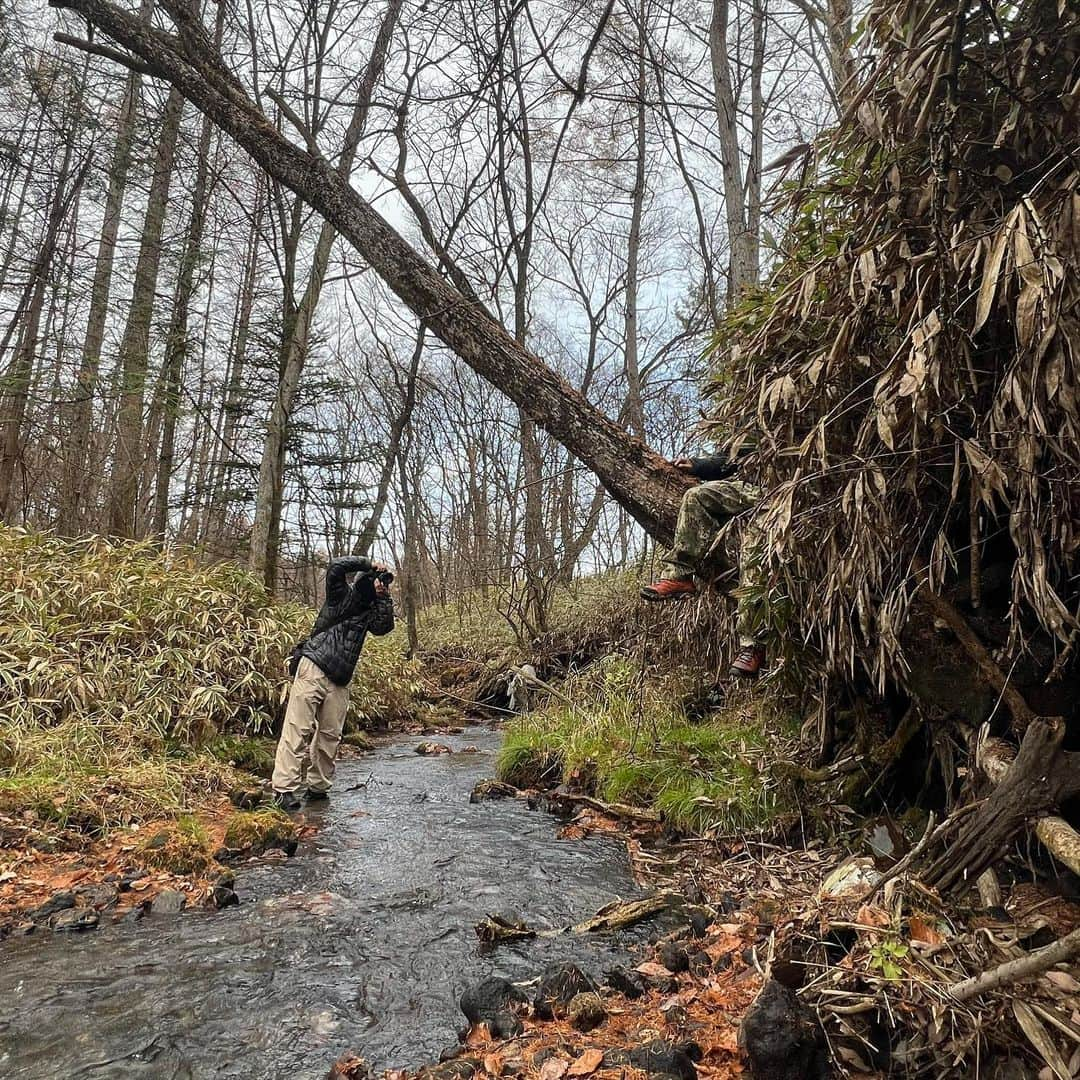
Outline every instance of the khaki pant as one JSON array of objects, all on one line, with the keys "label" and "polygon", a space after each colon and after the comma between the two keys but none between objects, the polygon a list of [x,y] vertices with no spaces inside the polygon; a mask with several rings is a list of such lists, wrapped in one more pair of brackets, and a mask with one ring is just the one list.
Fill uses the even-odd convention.
[{"label": "khaki pant", "polygon": [[281,734],[277,746],[272,785],[275,792],[294,792],[306,782],[307,789],[325,792],[331,788],[335,771],[335,758],[340,742],[349,703],[349,689],[333,683],[316,664],[306,657],[301,657],[291,688]]},{"label": "khaki pant", "polygon": [[[739,480],[728,479],[701,483],[687,490],[680,505],[673,545],[664,562],[662,577],[685,580],[713,571],[718,575],[735,570],[724,547],[722,531],[734,517],[754,507],[762,495],[757,487]],[[738,629],[742,646],[754,644],[761,619],[757,604],[746,594],[760,591],[760,537],[751,522],[744,530],[739,553],[739,589],[737,593]]]}]

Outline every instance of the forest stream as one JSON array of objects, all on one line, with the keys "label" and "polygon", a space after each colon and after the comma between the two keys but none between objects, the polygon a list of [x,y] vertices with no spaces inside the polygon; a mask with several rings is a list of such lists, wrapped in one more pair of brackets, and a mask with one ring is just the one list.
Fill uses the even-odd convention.
[{"label": "forest stream", "polygon": [[304,811],[320,830],[289,860],[238,867],[236,887],[242,904],[222,912],[159,916],[107,926],[92,934],[37,936],[0,942],[0,1075],[7,1079],[151,1076],[158,1080],[228,1077],[321,1079],[342,1051],[359,1052],[377,1069],[433,1061],[464,1024],[457,1001],[464,987],[491,974],[528,980],[550,961],[573,959],[595,967],[615,958],[617,944],[568,934],[482,951],[472,927],[488,912],[518,912],[534,926],[561,926],[588,915],[608,901],[638,894],[622,843],[606,838],[559,841],[556,820],[513,800],[470,805],[468,796],[476,781],[491,775],[500,736],[487,729],[439,739],[455,753],[423,758],[415,753],[415,741],[401,741],[340,765],[335,796],[324,809]]}]

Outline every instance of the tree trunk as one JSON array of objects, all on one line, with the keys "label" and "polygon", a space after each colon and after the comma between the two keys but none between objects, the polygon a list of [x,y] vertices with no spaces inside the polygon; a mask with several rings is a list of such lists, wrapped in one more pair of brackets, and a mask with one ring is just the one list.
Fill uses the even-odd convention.
[{"label": "tree trunk", "polygon": [[744,204],[743,173],[739,140],[733,75],[728,55],[729,0],[713,0],[709,37],[709,44],[713,78],[714,103],[717,116],[729,250],[727,304],[730,309],[744,290],[758,281],[758,239],[749,229]]},{"label": "tree trunk", "polygon": [[109,501],[108,529],[113,536],[132,537],[144,531],[138,513],[139,489],[144,466],[143,415],[150,344],[150,334],[161,256],[163,227],[168,205],[176,147],[184,104],[184,95],[174,86],[166,101],[141,237],[130,309],[119,351],[120,397],[115,454]]},{"label": "tree trunk", "polygon": [[[160,390],[151,429],[160,424],[161,434],[154,486],[154,500],[151,524],[151,534],[163,539],[167,530],[170,486],[175,460],[175,437],[180,404],[180,393],[188,345],[190,308],[195,286],[195,273],[201,257],[205,223],[212,124],[205,116],[200,128],[190,217],[178,274],[173,310],[167,335]],[[218,3],[214,38],[216,47],[220,46],[224,23],[225,5]]]},{"label": "tree trunk", "polygon": [[406,377],[402,407],[395,418],[390,431],[383,463],[372,508],[354,548],[354,555],[369,556],[378,535],[379,526],[387,504],[396,460],[401,446],[404,433],[410,422],[416,402],[416,386],[419,364],[424,349],[425,329],[421,324],[417,332],[417,338]]},{"label": "tree trunk", "polygon": [[[141,94],[142,73],[129,70],[117,123],[116,136],[109,170],[106,198],[91,288],[89,313],[71,407],[70,430],[65,438],[64,475],[60,508],[59,527],[62,532],[72,534],[85,528],[86,494],[89,478],[88,459],[93,419],[93,400],[97,389],[120,221],[137,121]],[[148,20],[153,7],[152,0],[143,0],[139,16]]]},{"label": "tree trunk", "polygon": [[[280,522],[284,485],[285,448],[288,430],[306,357],[311,328],[320,297],[337,229],[329,220],[324,220],[319,235],[307,284],[286,340],[279,384],[268,423],[261,459],[248,561],[249,570],[263,578],[268,589],[274,589],[280,534]],[[373,49],[358,90],[358,95],[336,170],[338,177],[348,184],[358,146],[363,135],[374,89],[382,76],[390,43],[404,0],[389,0]]]},{"label": "tree trunk", "polygon": [[325,159],[291,144],[252,103],[237,79],[220,64],[174,2],[169,4],[190,40],[184,53],[171,37],[145,26],[107,0],[51,0],[55,5],[78,11],[108,37],[128,49],[155,74],[170,81],[240,145],[271,175],[294,191],[339,230],[399,298],[466,363],[505,394],[596,474],[611,494],[655,539],[670,541],[686,480],[657,454],[605,416],[436,272]]},{"label": "tree trunk", "polygon": [[15,478],[23,447],[23,431],[49,275],[62,225],[86,178],[90,163],[89,157],[73,179],[70,172],[73,138],[65,140],[65,152],[53,191],[46,228],[28,279],[29,293],[22,314],[22,326],[13,359],[0,382],[0,518],[11,518],[15,504]]}]

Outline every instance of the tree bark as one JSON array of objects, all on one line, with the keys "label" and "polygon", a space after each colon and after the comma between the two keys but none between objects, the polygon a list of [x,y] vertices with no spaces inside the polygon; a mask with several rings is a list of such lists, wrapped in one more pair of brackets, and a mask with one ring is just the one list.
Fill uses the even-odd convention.
[{"label": "tree bark", "polygon": [[731,307],[745,289],[758,281],[758,237],[749,230],[744,200],[743,173],[738,131],[734,83],[728,52],[728,32],[730,0],[713,0],[709,34],[709,46],[713,77],[714,103],[718,124],[725,210],[729,247],[729,262],[727,306]]},{"label": "tree bark", "polygon": [[[70,430],[65,441],[64,477],[60,507],[59,527],[63,533],[75,533],[86,527],[87,488],[90,474],[87,460],[90,448],[93,419],[93,399],[97,390],[119,228],[138,116],[143,74],[132,69],[127,76],[108,175],[108,184],[91,289],[89,313],[72,403]],[[152,0],[142,0],[139,17],[148,20],[153,7]]]},{"label": "tree bark", "polygon": [[175,154],[184,104],[184,95],[175,87],[170,90],[165,106],[141,236],[130,309],[119,351],[120,397],[115,454],[109,499],[108,530],[114,536],[133,537],[144,531],[139,510],[140,484],[144,466],[143,415],[150,346],[150,334],[162,249],[162,237],[173,173]]},{"label": "tree bark", "polygon": [[182,37],[149,28],[108,0],[50,0],[54,5],[77,11],[106,36],[129,51],[135,59],[117,54],[117,60],[139,64],[175,85],[270,174],[298,194],[340,231],[395,293],[462,360],[498,388],[593,471],[609,491],[651,535],[661,541],[670,541],[686,480],[666,461],[599,411],[442,278],[324,158],[289,143],[252,102],[235,76],[222,66],[205,41],[205,32],[175,0],[168,5]]}]

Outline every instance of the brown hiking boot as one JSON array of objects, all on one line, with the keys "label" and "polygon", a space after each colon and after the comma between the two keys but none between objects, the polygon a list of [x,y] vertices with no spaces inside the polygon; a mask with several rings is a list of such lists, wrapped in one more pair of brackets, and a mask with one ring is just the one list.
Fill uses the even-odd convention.
[{"label": "brown hiking boot", "polygon": [[765,664],[766,655],[764,647],[760,645],[744,646],[729,668],[729,674],[736,677],[753,679],[758,677]]},{"label": "brown hiking boot", "polygon": [[669,578],[665,578],[642,588],[640,595],[644,599],[650,601],[665,601],[690,596],[697,592],[694,580]]}]

